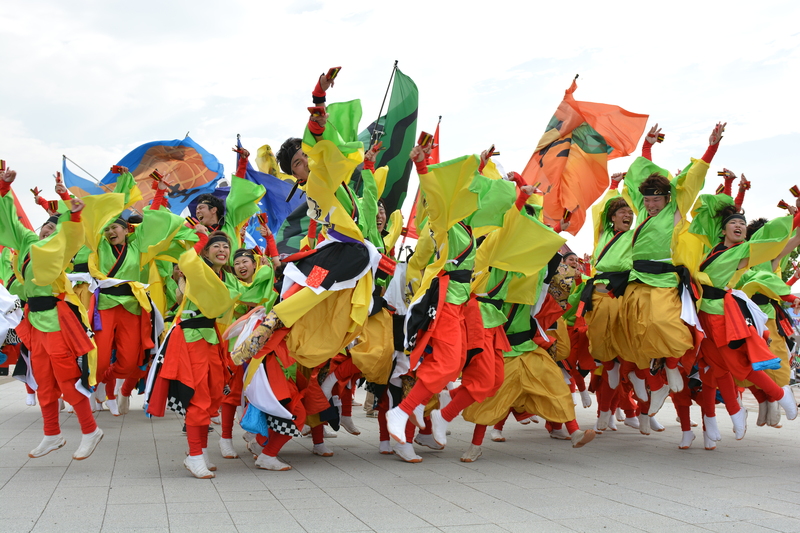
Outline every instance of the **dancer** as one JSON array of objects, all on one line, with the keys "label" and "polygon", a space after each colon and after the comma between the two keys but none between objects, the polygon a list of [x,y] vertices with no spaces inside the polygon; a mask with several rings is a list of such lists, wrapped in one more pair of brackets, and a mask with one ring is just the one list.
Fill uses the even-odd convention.
[{"label": "dancer", "polygon": [[80,217],[85,203],[78,199],[71,199],[69,219],[61,221],[60,217],[52,216],[44,225],[38,236],[19,221],[10,188],[16,177],[16,172],[8,168],[0,176],[0,245],[14,248],[18,253],[14,266],[24,290],[26,305],[25,317],[16,329],[16,333],[30,352],[31,370],[38,386],[37,393],[44,425],[44,437],[41,443],[29,453],[29,457],[38,458],[64,446],[67,442],[61,433],[58,400],[62,396],[73,406],[83,434],[80,445],[72,456],[76,461],[88,458],[102,439],[103,433],[94,420],[88,398],[88,376],[82,367],[94,346],[82,321],[86,319],[85,311],[81,313],[79,301],[75,298],[65,274],[65,269],[85,239]]},{"label": "dancer", "polygon": [[655,415],[660,409],[671,390],[678,391],[683,387],[683,380],[677,368],[679,358],[694,347],[692,334],[685,322],[695,320],[684,313],[693,306],[687,305],[682,308],[681,299],[690,298],[688,269],[673,264],[673,252],[677,239],[686,223],[686,215],[703,185],[709,164],[718,148],[726,124],[718,123],[710,135],[708,148],[700,160],[694,160],[674,178],[665,170],[653,164],[649,157],[651,147],[658,138],[660,132],[657,123],[648,133],[643,149],[644,156],[636,159],[627,173],[625,190],[631,199],[631,206],[635,212],[647,214],[632,235],[632,268],[626,290],[620,306],[622,333],[629,343],[620,355],[637,366],[637,370],[629,375],[637,395],[644,400],[648,399],[642,380],[648,375],[651,359],[666,358],[665,368],[667,384],[658,376],[648,377],[650,392],[649,415]]}]

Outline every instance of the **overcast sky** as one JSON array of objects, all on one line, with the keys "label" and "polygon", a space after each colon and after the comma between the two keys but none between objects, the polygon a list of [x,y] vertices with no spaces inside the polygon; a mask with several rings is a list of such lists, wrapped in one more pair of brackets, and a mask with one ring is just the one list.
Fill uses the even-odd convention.
[{"label": "overcast sky", "polygon": [[[504,169],[521,171],[574,75],[580,74],[576,99],[620,105],[633,112],[647,114],[664,128],[667,140],[655,149],[654,161],[673,170],[703,153],[713,124],[728,121],[727,133],[707,179],[706,192],[713,192],[719,182],[715,170],[724,166],[745,174],[755,183],[745,205],[748,215],[778,216],[777,203],[799,179],[795,154],[800,143],[797,83],[800,76],[800,5],[796,2],[461,2],[365,2],[308,0],[277,2],[188,0],[120,2],[44,0],[0,3],[0,103],[0,156],[20,173],[16,189],[34,223],[42,223],[46,213],[33,203],[28,189],[38,185],[54,198],[52,177],[64,153],[98,178],[130,150],[145,142],[190,136],[234,170],[233,146],[237,132],[252,153],[265,142],[276,148],[288,137],[301,135],[316,77],[330,66],[343,66],[328,102],[362,98],[365,126],[377,116],[394,60],[417,84],[420,95],[419,127],[431,132],[442,114],[441,152],[443,160],[478,152],[495,143]],[[589,226],[570,244],[578,251],[591,251]],[[633,159],[629,157],[611,162],[610,171],[624,170]]]}]

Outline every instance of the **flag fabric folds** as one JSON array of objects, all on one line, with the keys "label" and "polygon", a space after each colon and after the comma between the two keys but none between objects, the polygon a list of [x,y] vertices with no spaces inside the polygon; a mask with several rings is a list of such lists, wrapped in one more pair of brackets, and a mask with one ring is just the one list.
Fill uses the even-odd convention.
[{"label": "flag fabric folds", "polygon": [[[167,197],[169,208],[174,213],[180,214],[196,196],[214,190],[218,181],[224,176],[223,164],[188,136],[183,139],[150,142],[137,147],[120,160],[117,164],[128,168],[133,175],[141,192],[143,199],[132,207],[139,211],[151,201],[155,192],[151,187],[150,174],[156,169],[171,183]],[[68,171],[65,161],[63,170],[65,185],[78,197],[88,194],[99,194],[112,190],[119,175],[108,172],[101,181],[99,186]]]},{"label": "flag fabric folds", "polygon": [[575,236],[585,222],[586,212],[605,190],[609,184],[607,160],[628,155],[634,151],[646,125],[648,115],[635,114],[613,105],[576,101],[572,95],[578,86],[574,80],[557,109],[522,174],[523,179],[529,184],[536,185],[546,193],[544,197],[544,222],[551,226],[562,219],[567,211],[571,213],[568,232]]},{"label": "flag fabric folds", "polygon": [[[293,182],[283,180],[273,175],[256,170],[248,161],[246,169],[245,179],[263,186],[267,191],[259,203],[259,210],[268,214],[268,228],[276,235],[286,218],[298,207],[306,205],[306,195],[302,190],[298,189],[290,201],[286,200],[293,187]],[[264,239],[255,228],[255,222],[251,222],[248,232],[262,248],[266,244]],[[241,141],[237,139],[237,145],[241,148]]]},{"label": "flag fabric folds", "polygon": [[[379,132],[376,136],[383,144],[383,149],[377,158],[375,167],[389,166],[389,171],[382,197],[386,205],[386,212],[390,213],[401,208],[406,196],[408,183],[412,168],[412,163],[409,158],[409,153],[416,143],[418,104],[418,90],[412,79],[396,69],[387,113],[379,118],[377,126]],[[376,128],[376,123],[374,122],[358,135],[358,140],[363,142],[366,150],[370,145],[370,140]]]},{"label": "flag fabric folds", "polygon": [[62,173],[64,185],[68,188],[70,192],[80,199],[85,196],[101,194],[112,191],[114,186],[105,189],[93,181],[81,177],[72,172],[67,166],[67,160],[65,156],[62,159]]}]

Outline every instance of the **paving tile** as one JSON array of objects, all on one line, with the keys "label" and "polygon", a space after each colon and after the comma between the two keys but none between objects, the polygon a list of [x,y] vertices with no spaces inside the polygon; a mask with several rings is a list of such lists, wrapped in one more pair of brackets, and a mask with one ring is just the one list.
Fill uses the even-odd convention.
[{"label": "paving tile", "polygon": [[298,509],[289,511],[295,519],[304,529],[310,533],[342,532],[357,531],[368,531],[372,529],[366,524],[358,519],[346,510],[337,510],[330,512],[321,513],[319,509],[315,509],[305,510]]},{"label": "paving tile", "polygon": [[162,503],[133,503],[129,504],[110,504],[106,506],[106,512],[103,524],[103,529],[113,530],[117,528],[163,528],[169,526],[166,506]]},{"label": "paving tile", "polygon": [[[7,533],[26,533],[30,532],[36,523],[36,519],[14,518],[9,518],[5,517],[0,518],[0,531]],[[3,515],[6,515],[4,507]]]},{"label": "paving tile", "polygon": [[217,528],[234,527],[234,523],[230,515],[226,512],[183,513],[177,513],[170,511],[168,513],[169,523],[169,527],[171,531],[184,528],[188,530],[195,527],[199,530]]}]

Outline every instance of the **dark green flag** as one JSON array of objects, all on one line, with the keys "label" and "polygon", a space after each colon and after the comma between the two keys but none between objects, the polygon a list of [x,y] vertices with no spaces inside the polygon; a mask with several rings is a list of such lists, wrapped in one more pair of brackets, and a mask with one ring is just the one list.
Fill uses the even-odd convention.
[{"label": "dark green flag", "polygon": [[[383,142],[383,149],[378,156],[376,167],[389,166],[386,184],[382,197],[386,205],[387,215],[401,207],[406,196],[409,178],[412,168],[412,163],[409,158],[409,153],[416,144],[418,104],[418,89],[412,79],[396,69],[394,75],[392,90],[387,113],[378,119],[378,129],[382,134],[377,138]],[[368,128],[360,133],[358,139],[364,143],[366,150],[369,146],[377,123],[373,122]]]}]

